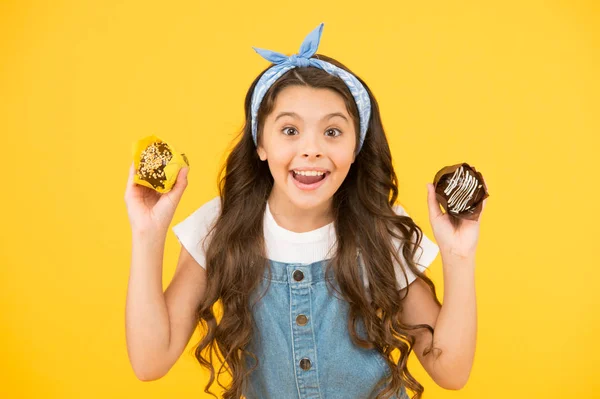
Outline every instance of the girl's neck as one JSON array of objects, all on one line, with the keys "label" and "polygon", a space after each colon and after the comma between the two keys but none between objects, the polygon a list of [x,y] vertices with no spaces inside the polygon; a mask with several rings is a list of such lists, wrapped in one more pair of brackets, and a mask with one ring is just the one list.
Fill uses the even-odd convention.
[{"label": "girl's neck", "polygon": [[268,200],[269,208],[274,219],[279,226],[287,230],[298,233],[303,233],[317,229],[327,225],[333,221],[333,217],[331,211],[331,200],[323,204],[317,208],[305,209],[299,208],[288,200],[280,200],[271,195]]}]

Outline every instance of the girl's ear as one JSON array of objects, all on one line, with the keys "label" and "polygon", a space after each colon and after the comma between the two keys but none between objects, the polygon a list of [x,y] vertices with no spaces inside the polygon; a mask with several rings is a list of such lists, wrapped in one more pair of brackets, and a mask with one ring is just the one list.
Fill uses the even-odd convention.
[{"label": "girl's ear", "polygon": [[261,161],[265,161],[267,158],[267,156],[266,152],[262,146],[258,146],[257,151],[258,154]]}]

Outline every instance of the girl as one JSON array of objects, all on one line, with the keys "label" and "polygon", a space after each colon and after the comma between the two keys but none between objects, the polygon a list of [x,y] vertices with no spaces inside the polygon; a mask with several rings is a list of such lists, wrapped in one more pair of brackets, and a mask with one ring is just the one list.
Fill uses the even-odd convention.
[{"label": "girl", "polygon": [[[225,389],[223,398],[345,399],[358,398],[408,398],[407,387],[420,398],[425,388],[407,370],[407,360],[412,350],[434,382],[447,389],[460,389],[468,379],[474,355],[476,326],[474,273],[479,221],[464,221],[456,231],[437,203],[432,185],[428,183],[428,204],[432,229],[439,247],[430,240],[397,202],[397,180],[376,100],[366,84],[341,63],[316,53],[323,27],[321,23],[304,41],[298,54],[289,56],[261,49],[254,49],[272,63],[252,84],[245,99],[246,122],[241,138],[228,157],[219,186],[219,195],[206,203],[172,229],[182,244],[177,268],[169,287],[162,293],[162,263],[164,244],[170,223],[187,184],[187,169],[182,169],[172,191],[163,195],[133,183],[132,164],[125,196],[133,237],[132,260],[126,307],[126,328],[128,355],[137,378],[147,381],[162,378],[179,358],[198,324],[202,327],[203,338],[195,350],[196,359],[211,372],[204,392],[209,392],[214,381],[213,352],[232,377],[232,384]],[[423,273],[440,252],[443,259],[445,289],[444,307],[438,300],[433,282]],[[218,319],[212,308],[219,300],[223,310]],[[392,357],[393,350],[399,350],[399,361]]]}]

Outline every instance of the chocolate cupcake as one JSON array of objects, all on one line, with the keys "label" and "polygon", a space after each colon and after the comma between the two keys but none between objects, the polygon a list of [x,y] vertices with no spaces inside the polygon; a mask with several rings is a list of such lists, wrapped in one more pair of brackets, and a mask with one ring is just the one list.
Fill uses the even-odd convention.
[{"label": "chocolate cupcake", "polygon": [[455,227],[459,225],[459,219],[477,220],[482,210],[483,202],[489,195],[483,178],[480,172],[477,172],[475,168],[466,163],[462,163],[442,168],[435,176],[433,183],[438,201],[449,215]]},{"label": "chocolate cupcake", "polygon": [[175,183],[179,170],[183,167],[189,167],[189,162],[185,154],[180,154],[171,146],[166,142],[156,136],[152,135],[140,140],[133,144],[133,152],[135,171],[134,182],[141,185],[148,187],[161,193],[165,193],[170,191]]}]

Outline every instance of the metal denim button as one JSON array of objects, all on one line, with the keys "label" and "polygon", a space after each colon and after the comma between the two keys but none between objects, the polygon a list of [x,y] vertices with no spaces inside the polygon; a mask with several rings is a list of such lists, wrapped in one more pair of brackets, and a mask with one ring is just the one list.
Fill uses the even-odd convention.
[{"label": "metal denim button", "polygon": [[304,277],[303,272],[299,270],[295,270],[293,274],[293,277],[295,281],[301,281]]},{"label": "metal denim button", "polygon": [[309,370],[311,367],[311,363],[309,359],[308,358],[304,358],[300,360],[300,367],[304,370]]},{"label": "metal denim button", "polygon": [[303,326],[307,324],[308,319],[306,315],[302,314],[301,314],[296,317],[296,323],[299,325]]}]

